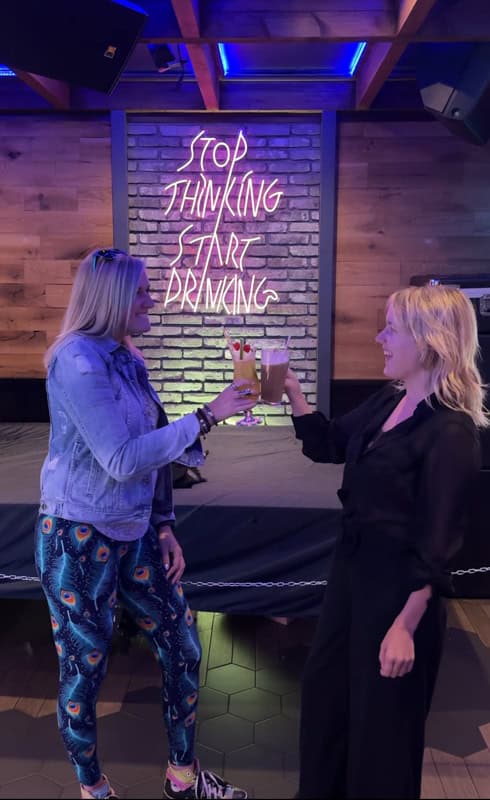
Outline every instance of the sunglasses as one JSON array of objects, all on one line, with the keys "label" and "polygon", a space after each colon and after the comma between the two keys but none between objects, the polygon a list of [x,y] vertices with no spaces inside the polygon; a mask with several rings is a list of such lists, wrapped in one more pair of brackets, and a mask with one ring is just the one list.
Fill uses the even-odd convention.
[{"label": "sunglasses", "polygon": [[101,258],[107,261],[112,261],[119,255],[128,255],[125,251],[119,249],[113,248],[108,249],[100,249],[94,252],[92,256],[92,271],[95,272],[97,268],[98,264],[98,259]]}]

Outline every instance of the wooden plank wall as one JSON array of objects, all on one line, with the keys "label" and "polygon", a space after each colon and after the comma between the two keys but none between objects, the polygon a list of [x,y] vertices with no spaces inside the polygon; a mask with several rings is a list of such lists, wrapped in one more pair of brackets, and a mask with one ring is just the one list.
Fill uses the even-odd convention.
[{"label": "wooden plank wall", "polygon": [[46,115],[0,115],[0,377],[43,377],[42,355],[59,328],[71,285],[74,268],[86,252],[95,247],[111,246],[113,240],[110,124],[107,116],[69,117]]},{"label": "wooden plank wall", "polygon": [[392,290],[408,285],[411,275],[432,273],[441,274],[490,272],[490,146],[480,147],[455,137],[440,122],[432,121],[341,122],[339,128],[339,169],[334,370],[336,379],[370,379],[382,377],[382,360],[379,349],[374,343],[374,336],[383,323],[385,300]]},{"label": "wooden plank wall", "polygon": [[[339,173],[334,352],[334,377],[338,379],[370,379],[382,377],[381,358],[373,338],[383,319],[385,301],[390,292],[407,283],[412,274],[490,272],[490,146],[477,147],[453,136],[438,121],[360,121],[339,122]],[[0,377],[43,377],[42,354],[59,327],[76,263],[88,249],[112,244],[110,125],[107,118],[51,115],[0,115]]]}]

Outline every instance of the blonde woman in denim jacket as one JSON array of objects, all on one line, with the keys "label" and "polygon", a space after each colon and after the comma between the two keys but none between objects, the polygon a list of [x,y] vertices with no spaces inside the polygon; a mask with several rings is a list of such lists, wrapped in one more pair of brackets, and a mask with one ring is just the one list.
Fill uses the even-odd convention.
[{"label": "blonde woman in denim jacket", "polygon": [[201,650],[193,619],[179,583],[185,567],[183,552],[174,534],[171,462],[178,458],[195,467],[204,461],[199,438],[218,422],[253,407],[255,401],[246,382],[229,385],[210,403],[170,423],[156,393],[150,385],[144,364],[129,339],[150,330],[149,312],[153,305],[144,263],[119,250],[96,250],[81,262],[59,336],[46,354],[47,386],[51,422],[49,450],[41,472],[41,504],[36,536],[36,565],[50,609],[53,635],[60,666],[58,721],[62,738],[81,785],[81,798],[116,797],[107,777],[100,770],[96,745],[96,701],[107,666],[116,600],[123,605],[151,642],[162,669],[163,715],[169,742],[169,760],[164,783],[164,796],[172,798],[246,798],[246,793],[209,771],[201,770],[193,752]]}]

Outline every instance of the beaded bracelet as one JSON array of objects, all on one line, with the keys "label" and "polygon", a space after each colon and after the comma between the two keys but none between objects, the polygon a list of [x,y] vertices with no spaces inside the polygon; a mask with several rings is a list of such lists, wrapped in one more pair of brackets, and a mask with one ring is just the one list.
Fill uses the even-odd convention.
[{"label": "beaded bracelet", "polygon": [[211,425],[216,425],[218,424],[218,420],[217,420],[215,415],[210,407],[206,402],[203,407],[203,409],[211,423]]},{"label": "beaded bracelet", "polygon": [[200,429],[200,435],[205,436],[210,430],[212,426],[210,421],[203,410],[204,409],[198,408],[195,413],[199,423]]}]

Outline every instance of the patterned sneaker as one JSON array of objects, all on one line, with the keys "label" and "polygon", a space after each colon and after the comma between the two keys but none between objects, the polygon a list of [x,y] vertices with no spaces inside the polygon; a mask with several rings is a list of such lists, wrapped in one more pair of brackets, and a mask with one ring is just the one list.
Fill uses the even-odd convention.
[{"label": "patterned sneaker", "polygon": [[113,788],[112,788],[106,775],[101,775],[105,782],[95,790],[90,791],[84,784],[80,784],[82,800],[92,800],[93,798],[96,800],[104,800],[107,798],[117,798],[117,796]]},{"label": "patterned sneaker", "polygon": [[246,800],[248,794],[243,790],[238,788],[229,783],[211,771],[204,770],[200,770],[198,761],[196,759],[195,764],[195,777],[193,783],[187,786],[184,784],[174,780],[173,775],[171,781],[168,770],[167,771],[164,787],[163,797],[172,800],[195,800],[199,798],[222,798],[226,800]]}]

